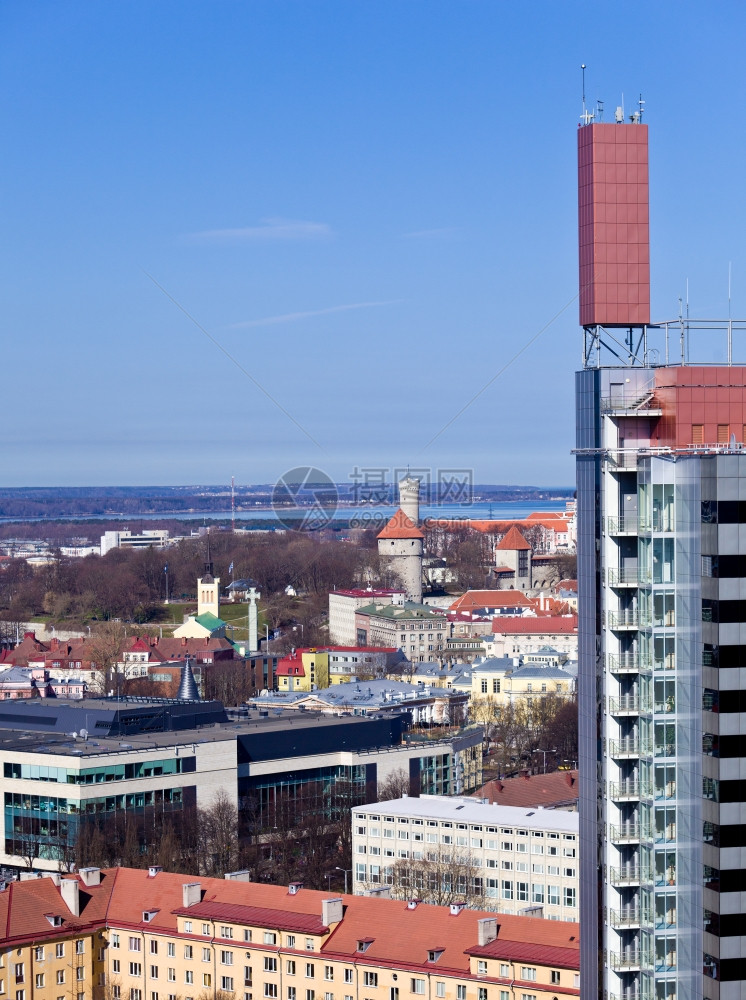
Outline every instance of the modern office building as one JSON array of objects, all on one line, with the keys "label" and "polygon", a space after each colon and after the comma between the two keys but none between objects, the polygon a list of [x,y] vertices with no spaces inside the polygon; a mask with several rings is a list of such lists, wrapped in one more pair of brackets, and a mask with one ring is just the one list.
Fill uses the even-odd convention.
[{"label": "modern office building", "polygon": [[[678,320],[653,327],[649,324],[647,130],[636,111],[628,125],[618,109],[617,124],[593,123],[587,115],[578,131],[581,325],[584,329],[584,368],[576,375],[578,524],[581,912],[582,927],[581,996],[584,1000],[695,1000],[746,996],[745,940],[746,800],[743,765],[746,603],[746,368],[733,365],[733,332],[746,329],[744,322]],[[709,359],[722,350],[723,363],[699,363],[698,357]]]},{"label": "modern office building", "polygon": [[68,703],[54,699],[4,702],[0,722],[0,789],[4,812],[4,836],[0,842],[0,865],[56,870],[82,825],[93,822],[104,829],[128,816],[156,818],[194,808],[209,808],[217,792],[224,792],[239,807],[239,818],[256,830],[272,829],[286,804],[314,799],[324,803],[342,795],[351,806],[377,800],[379,786],[393,775],[408,777],[411,794],[471,791],[482,783],[481,730],[477,728],[439,740],[406,739],[410,716],[404,712],[383,718],[325,717],[311,711],[274,714],[242,710],[231,720],[219,702],[130,699],[87,700]]},{"label": "modern office building", "polygon": [[354,891],[361,894],[373,887],[388,885],[400,895],[428,893],[427,870],[416,862],[431,863],[433,877],[469,880],[463,890],[466,897],[479,899],[480,908],[511,914],[528,914],[556,920],[578,921],[578,813],[538,808],[528,809],[489,803],[487,799],[423,794],[353,808],[353,841]]}]

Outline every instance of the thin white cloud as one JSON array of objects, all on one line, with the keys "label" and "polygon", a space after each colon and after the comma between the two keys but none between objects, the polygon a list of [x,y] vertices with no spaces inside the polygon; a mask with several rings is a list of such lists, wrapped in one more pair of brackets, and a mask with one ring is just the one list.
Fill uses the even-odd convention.
[{"label": "thin white cloud", "polygon": [[309,221],[285,219],[273,217],[262,219],[260,225],[236,228],[218,229],[187,234],[186,238],[187,242],[210,243],[232,243],[278,241],[321,240],[330,238],[334,232],[328,224]]},{"label": "thin white cloud", "polygon": [[344,312],[394,304],[401,300],[387,300],[383,301],[377,301],[354,303],[334,306],[321,309],[290,313],[253,320],[243,321],[230,325],[227,329],[242,329],[295,322],[309,318]]},{"label": "thin white cloud", "polygon": [[457,227],[442,227],[417,231],[401,234],[401,238],[406,239],[442,239],[451,237],[459,233],[460,229]]}]

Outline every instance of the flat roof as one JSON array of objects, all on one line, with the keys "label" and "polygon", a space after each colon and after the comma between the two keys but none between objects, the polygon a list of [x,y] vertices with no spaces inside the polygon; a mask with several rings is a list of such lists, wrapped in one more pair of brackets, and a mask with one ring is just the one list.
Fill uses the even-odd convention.
[{"label": "flat roof", "polygon": [[437,819],[465,823],[520,827],[537,830],[550,830],[578,834],[580,814],[552,809],[518,807],[486,803],[474,798],[447,796],[423,795],[419,797],[405,796],[401,798],[355,807],[352,811],[357,814],[370,814]]},{"label": "flat roof", "polygon": [[[361,716],[332,716],[319,712],[295,710],[287,713],[259,716],[257,711],[250,712],[247,718],[175,731],[124,734],[120,737],[101,736],[90,734],[87,739],[73,738],[71,733],[49,732],[28,732],[0,728],[0,752],[26,752],[73,756],[77,758],[98,756],[104,754],[121,754],[158,748],[171,749],[178,746],[233,741],[243,735],[268,735],[289,730],[312,730],[329,727],[369,725],[379,720]],[[382,745],[377,740],[374,745]]]}]

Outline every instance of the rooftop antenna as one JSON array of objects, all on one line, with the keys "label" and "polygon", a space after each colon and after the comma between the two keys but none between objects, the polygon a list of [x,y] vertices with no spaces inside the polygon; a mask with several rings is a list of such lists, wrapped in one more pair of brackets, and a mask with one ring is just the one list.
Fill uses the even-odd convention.
[{"label": "rooftop antenna", "polygon": [[642,123],[642,119],[644,111],[645,102],[642,97],[642,94],[640,93],[638,102],[639,112],[639,123]]},{"label": "rooftop antenna", "polygon": [[231,478],[231,512],[232,532],[235,533],[235,498],[234,479],[233,475]]},{"label": "rooftop antenna", "polygon": [[585,76],[586,64],[581,64],[582,78],[582,111],[581,120],[584,125],[588,125],[593,119],[594,115],[587,110],[586,106],[585,83]]},{"label": "rooftop antenna", "polygon": [[729,261],[728,270],[728,315],[729,321],[731,318],[731,285],[732,267],[732,263],[733,262]]}]

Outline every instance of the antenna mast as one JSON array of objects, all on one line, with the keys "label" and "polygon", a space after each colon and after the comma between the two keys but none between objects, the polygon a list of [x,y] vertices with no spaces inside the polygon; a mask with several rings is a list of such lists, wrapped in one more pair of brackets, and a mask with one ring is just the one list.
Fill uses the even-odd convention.
[{"label": "antenna mast", "polygon": [[235,502],[234,476],[231,477],[231,512],[232,532],[236,533],[235,532]]}]

